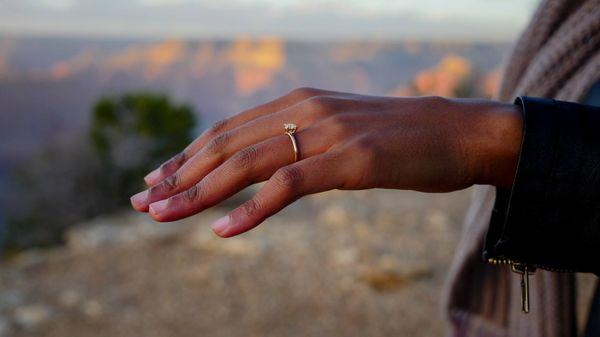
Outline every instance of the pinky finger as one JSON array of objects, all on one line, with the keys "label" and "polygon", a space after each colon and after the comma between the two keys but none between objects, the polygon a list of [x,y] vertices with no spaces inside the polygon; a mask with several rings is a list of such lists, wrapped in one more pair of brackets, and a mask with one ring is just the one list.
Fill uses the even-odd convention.
[{"label": "pinky finger", "polygon": [[255,227],[272,215],[278,212],[302,196],[338,188],[344,185],[346,174],[341,168],[349,165],[340,165],[341,155],[331,152],[308,158],[281,168],[277,171],[257,193],[254,197],[232,211],[227,215],[214,222],[211,226],[214,232],[221,237],[231,237],[247,231]]}]

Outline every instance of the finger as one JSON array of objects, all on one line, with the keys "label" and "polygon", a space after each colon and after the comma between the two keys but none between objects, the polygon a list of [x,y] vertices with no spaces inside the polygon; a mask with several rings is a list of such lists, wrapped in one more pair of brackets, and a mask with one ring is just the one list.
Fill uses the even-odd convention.
[{"label": "finger", "polygon": [[281,168],[275,173],[255,196],[225,216],[215,221],[211,227],[216,234],[222,237],[231,237],[247,231],[255,227],[272,215],[276,213],[302,196],[342,187],[346,178],[350,174],[349,165],[344,165],[344,157],[336,152],[328,152]]},{"label": "finger", "polygon": [[[241,150],[209,174],[200,182],[184,192],[163,200],[150,204],[149,208],[150,214],[156,221],[171,221],[179,219],[195,214],[224,200],[253,183],[266,180],[278,169],[293,162],[294,154],[291,141],[287,135],[280,135]],[[301,156],[308,157],[322,153],[331,146],[332,140],[325,137],[318,137],[318,131],[314,129],[309,129],[295,134]]]},{"label": "finger", "polygon": [[[197,153],[172,174],[147,190],[132,197],[132,204],[138,211],[147,211],[150,204],[157,201],[165,199],[190,188],[222,163],[240,150],[269,138],[283,134],[283,124],[289,122],[297,122],[299,130],[304,130],[318,120],[325,121],[329,119],[323,118],[338,111],[347,111],[351,109],[346,101],[327,96],[318,96],[299,103],[276,113],[260,117],[231,130],[223,133],[209,141],[202,150]],[[322,137],[325,133],[329,135],[339,135],[338,129],[339,121],[332,121],[326,125],[327,130],[323,130],[323,134],[316,135],[317,138]]]},{"label": "finger", "polygon": [[335,94],[335,92],[322,90],[313,88],[298,88],[283,96],[272,101],[244,111],[232,117],[220,121],[215,124],[204,132],[184,149],[183,151],[167,161],[158,168],[148,174],[144,179],[148,186],[153,186],[172,174],[178,169],[190,158],[206,145],[207,142],[223,133],[239,126],[258,117],[270,114],[287,108],[299,102],[315,96],[327,94]]}]

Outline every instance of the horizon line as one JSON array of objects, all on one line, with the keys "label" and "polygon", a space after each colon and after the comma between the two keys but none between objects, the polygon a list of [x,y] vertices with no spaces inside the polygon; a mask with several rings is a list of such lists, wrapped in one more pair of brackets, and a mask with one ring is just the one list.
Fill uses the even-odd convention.
[{"label": "horizon line", "polygon": [[187,42],[206,41],[229,41],[246,39],[260,41],[258,40],[274,39],[287,42],[306,43],[345,43],[349,42],[374,43],[403,43],[412,42],[442,44],[510,44],[514,43],[515,39],[509,38],[486,39],[463,37],[440,37],[378,36],[374,37],[360,36],[342,36],[344,37],[325,36],[318,38],[311,38],[299,36],[287,36],[268,34],[213,35],[190,35],[186,36],[173,34],[168,34],[153,36],[145,34],[120,34],[102,33],[94,34],[70,32],[69,33],[59,32],[24,32],[6,31],[0,29],[0,39],[7,38],[32,38],[50,39],[54,38],[61,39],[84,40],[106,40],[130,42],[145,41],[143,42],[164,41],[183,41]]}]

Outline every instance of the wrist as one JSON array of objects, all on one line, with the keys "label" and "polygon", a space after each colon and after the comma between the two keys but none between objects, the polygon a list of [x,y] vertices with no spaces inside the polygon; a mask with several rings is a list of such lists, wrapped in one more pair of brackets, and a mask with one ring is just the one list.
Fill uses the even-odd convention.
[{"label": "wrist", "polygon": [[481,125],[483,138],[477,147],[479,162],[479,173],[475,183],[478,184],[487,184],[509,189],[512,187],[518,164],[522,141],[524,128],[523,115],[521,109],[518,105],[506,103],[493,102],[482,109],[483,119],[483,124]]},{"label": "wrist", "polygon": [[450,99],[450,108],[455,111],[463,111],[465,120],[462,129],[461,141],[469,184],[479,184],[492,185],[504,188],[512,187],[518,163],[523,135],[523,116],[520,106],[494,101],[471,99],[459,99]]}]

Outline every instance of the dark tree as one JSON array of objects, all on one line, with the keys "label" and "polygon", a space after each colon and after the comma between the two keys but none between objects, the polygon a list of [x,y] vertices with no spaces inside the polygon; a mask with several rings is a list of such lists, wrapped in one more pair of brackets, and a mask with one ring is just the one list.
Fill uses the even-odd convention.
[{"label": "dark tree", "polygon": [[144,175],[161,163],[182,149],[192,141],[195,124],[195,115],[190,107],[183,105],[174,105],[167,96],[154,94],[143,93],[127,95],[117,98],[102,98],[94,106],[90,130],[93,151],[97,154],[106,173],[105,178],[116,198],[125,203],[131,194],[140,190]]},{"label": "dark tree", "polygon": [[13,176],[17,186],[14,198],[9,201],[8,228],[8,246],[17,249],[58,243],[62,240],[65,229],[77,223],[101,214],[115,211],[129,205],[129,197],[143,188],[143,176],[162,162],[180,151],[192,140],[196,124],[195,115],[190,107],[172,103],[166,95],[149,93],[138,93],[115,97],[106,97],[99,100],[93,107],[89,130],[60,142],[56,142],[16,170]]}]

